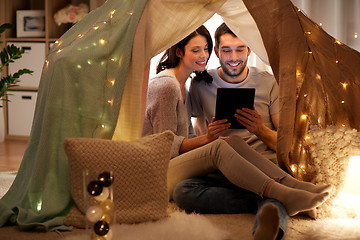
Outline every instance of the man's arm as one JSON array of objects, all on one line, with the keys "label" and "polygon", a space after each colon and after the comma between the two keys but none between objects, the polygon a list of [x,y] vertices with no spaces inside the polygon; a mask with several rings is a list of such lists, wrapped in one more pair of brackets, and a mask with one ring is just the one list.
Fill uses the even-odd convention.
[{"label": "man's arm", "polygon": [[194,118],[193,121],[193,127],[196,134],[198,136],[205,134],[206,134],[207,130],[206,119],[204,118]]},{"label": "man's arm", "polygon": [[[260,131],[256,133],[254,133],[258,138],[264,142],[267,146],[275,151],[277,151],[277,131],[272,130],[264,125],[262,123],[262,127]],[[279,114],[273,114],[272,116],[271,114],[271,119],[276,130],[277,130],[278,126],[279,116]]]},{"label": "man's arm", "polygon": [[[277,149],[277,131],[271,130],[271,129],[265,126],[262,122],[262,118],[260,114],[255,110],[257,109],[252,110],[252,109],[243,108],[242,110],[238,109],[236,114],[235,115],[235,116],[239,122],[245,126],[248,130],[250,132],[254,134],[270,148],[274,150],[275,152]],[[275,130],[277,130],[278,126],[279,118],[279,113],[271,115],[271,119],[274,126]]]}]

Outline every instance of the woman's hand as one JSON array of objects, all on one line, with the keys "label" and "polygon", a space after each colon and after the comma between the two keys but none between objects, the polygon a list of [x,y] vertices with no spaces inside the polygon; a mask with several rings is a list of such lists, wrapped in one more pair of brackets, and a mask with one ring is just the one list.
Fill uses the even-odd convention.
[{"label": "woman's hand", "polygon": [[231,124],[229,123],[227,119],[217,120],[215,122],[215,117],[213,117],[211,122],[208,126],[207,135],[207,137],[209,141],[210,142],[217,139],[227,130],[228,130]]},{"label": "woman's hand", "polygon": [[225,119],[215,121],[215,118],[213,116],[211,123],[208,125],[208,129],[206,133],[196,137],[192,138],[188,138],[184,139],[180,147],[179,152],[181,154],[192,150],[207,144],[219,138],[220,135],[229,128],[231,124]]}]

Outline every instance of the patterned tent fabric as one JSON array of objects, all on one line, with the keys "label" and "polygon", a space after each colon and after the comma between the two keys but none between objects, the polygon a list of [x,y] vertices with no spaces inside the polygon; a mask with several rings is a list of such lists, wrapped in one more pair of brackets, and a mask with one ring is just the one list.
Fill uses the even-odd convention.
[{"label": "patterned tent fabric", "polygon": [[0,201],[0,227],[8,222],[18,224],[21,230],[39,230],[46,231],[58,229],[64,230],[70,228],[63,225],[63,221],[73,204],[68,183],[68,166],[63,144],[65,137],[111,138],[115,128],[125,84],[126,77],[131,58],[132,45],[137,25],[147,0],[141,0],[121,1],[113,0],[107,2],[101,7],[87,15],[82,21],[75,25],[60,38],[48,55],[43,70],[39,90],[34,120],[29,143],[16,178],[9,191]]},{"label": "patterned tent fabric", "polygon": [[[274,0],[260,1],[251,1],[245,0],[244,2],[255,21],[263,39],[274,74],[279,82],[280,92],[280,121],[278,135],[278,158],[282,167],[287,169],[297,177],[309,181],[313,180],[316,174],[306,141],[311,125],[324,129],[330,126],[341,128],[360,130],[360,112],[356,111],[360,96],[360,53],[340,42],[329,35],[319,26],[306,16],[289,1]],[[327,152],[329,158],[333,153]]]}]

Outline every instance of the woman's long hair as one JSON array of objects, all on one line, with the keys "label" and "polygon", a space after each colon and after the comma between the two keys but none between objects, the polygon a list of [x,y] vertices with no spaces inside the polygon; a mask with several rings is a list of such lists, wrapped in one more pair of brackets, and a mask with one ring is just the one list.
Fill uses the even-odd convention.
[{"label": "woman's long hair", "polygon": [[[178,48],[182,53],[186,53],[184,51],[185,47],[190,40],[196,36],[200,35],[205,37],[207,41],[209,54],[209,58],[206,60],[208,61],[212,52],[213,47],[213,43],[211,37],[211,36],[207,28],[202,25],[196,30],[182,40],[165,51],[164,55],[162,56],[156,69],[156,73],[158,73],[166,69],[173,68],[177,66],[179,64],[180,58],[177,56],[176,51]],[[205,80],[205,82],[212,82],[212,77],[208,74],[207,70],[205,70],[201,72],[195,71],[195,78],[197,78]]]}]

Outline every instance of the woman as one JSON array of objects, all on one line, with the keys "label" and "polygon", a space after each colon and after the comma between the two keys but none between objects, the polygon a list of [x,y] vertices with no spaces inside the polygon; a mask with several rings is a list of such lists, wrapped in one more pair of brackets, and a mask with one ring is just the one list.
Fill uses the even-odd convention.
[{"label": "woman", "polygon": [[256,152],[244,152],[245,158],[236,151],[225,141],[217,138],[231,125],[225,120],[212,121],[209,125],[207,134],[192,138],[188,138],[190,122],[187,106],[185,86],[186,81],[192,73],[206,75],[205,67],[213,46],[210,35],[206,28],[202,26],[193,33],[166,51],[157,68],[157,75],[149,82],[148,96],[143,131],[143,136],[170,130],[176,135],[173,145],[168,173],[168,185],[170,200],[174,188],[178,182],[189,178],[208,174],[219,169],[231,182],[239,187],[253,192],[261,196],[276,199],[282,203],[291,217],[301,211],[311,210],[324,202],[329,196],[329,186],[317,186],[310,183],[298,181]]}]

